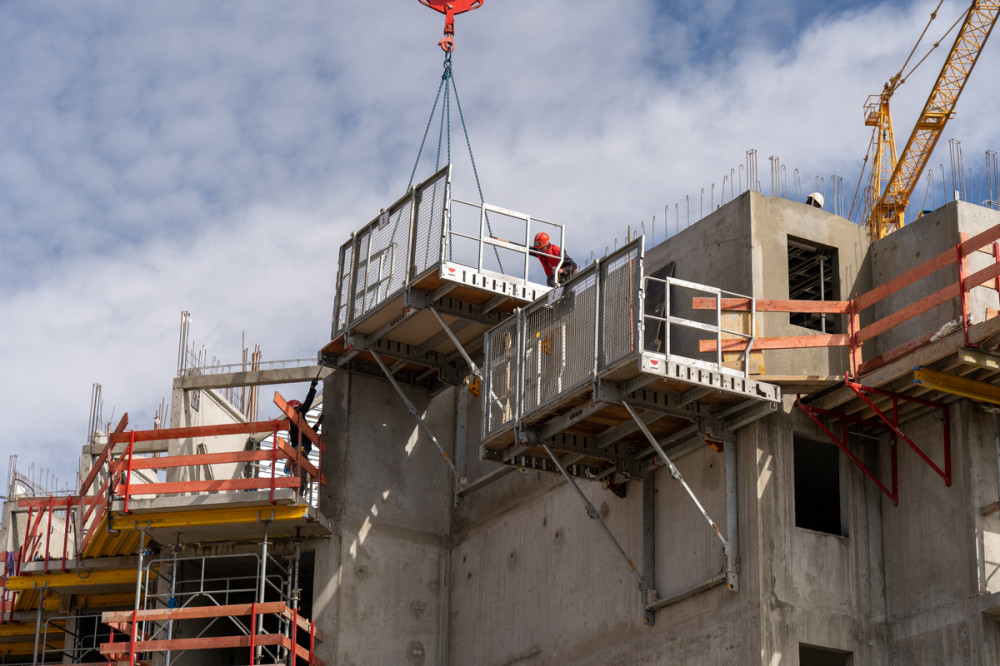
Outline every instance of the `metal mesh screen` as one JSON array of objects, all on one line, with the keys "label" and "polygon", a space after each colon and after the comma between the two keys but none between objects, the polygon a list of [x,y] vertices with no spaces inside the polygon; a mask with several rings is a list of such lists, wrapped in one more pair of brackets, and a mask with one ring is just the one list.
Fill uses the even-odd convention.
[{"label": "metal mesh screen", "polygon": [[518,392],[516,384],[518,373],[517,319],[515,316],[503,324],[493,328],[487,334],[485,349],[486,369],[486,404],[484,410],[484,434],[490,435],[513,421],[517,411],[517,398]]},{"label": "metal mesh screen", "polygon": [[442,262],[441,251],[443,227],[445,217],[448,189],[448,173],[446,169],[417,189],[416,227],[413,248],[413,276],[419,275],[433,265]]},{"label": "metal mesh screen", "polygon": [[342,246],[340,252],[340,260],[335,315],[335,327],[334,334],[345,329],[348,322],[350,298],[349,292],[350,288],[350,278],[353,255],[353,240]]},{"label": "metal mesh screen", "polygon": [[524,315],[525,352],[523,410],[526,415],[591,381],[595,363],[596,345],[597,278],[595,269],[591,268],[577,276],[564,290],[562,297],[549,303],[538,304]]},{"label": "metal mesh screen", "polygon": [[637,350],[636,334],[640,303],[638,298],[641,272],[641,258],[640,245],[636,242],[622,249],[618,255],[613,255],[601,263],[602,335],[602,370],[615,365]]},{"label": "metal mesh screen", "polygon": [[352,298],[351,315],[352,321],[365,313],[365,292],[366,291],[370,244],[370,229],[365,229],[356,236],[355,252],[357,257]]}]

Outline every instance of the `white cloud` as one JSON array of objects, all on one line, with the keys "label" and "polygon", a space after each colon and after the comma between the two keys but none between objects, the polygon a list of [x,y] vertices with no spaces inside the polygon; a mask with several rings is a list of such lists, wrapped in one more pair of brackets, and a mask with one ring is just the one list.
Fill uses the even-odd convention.
[{"label": "white cloud", "polygon": [[[0,11],[0,77],[7,82],[0,110],[0,316],[7,326],[0,349],[0,413],[7,425],[1,450],[54,469],[67,479],[85,435],[91,382],[104,384],[105,416],[125,410],[147,427],[174,374],[180,310],[193,312],[192,338],[225,362],[238,360],[241,331],[270,358],[311,356],[328,340],[338,246],[405,189],[440,77],[442,16],[412,3],[241,3],[157,2],[135,5],[109,1],[83,9],[57,3],[5,4]],[[820,15],[810,3],[714,3],[716,10],[680,15],[671,2],[584,3],[555,0],[544,3],[491,3],[457,19],[455,74],[487,201],[569,225],[570,250],[579,261],[657,215],[657,240],[662,240],[663,211],[691,196],[692,220],[728,176],[757,147],[761,183],[768,192],[768,156],[775,155],[810,188],[815,175],[841,174],[850,195],[868,140],[860,106],[898,67],[933,7],[929,5],[843,3],[840,14]],[[967,164],[981,171],[982,149],[1000,147],[988,72],[997,70],[999,49],[989,44],[946,134],[962,138]],[[938,59],[897,94],[897,127],[912,121],[941,65]],[[452,112],[457,197],[476,198],[457,111]],[[418,179],[430,173],[437,144],[436,124],[429,137]]]}]

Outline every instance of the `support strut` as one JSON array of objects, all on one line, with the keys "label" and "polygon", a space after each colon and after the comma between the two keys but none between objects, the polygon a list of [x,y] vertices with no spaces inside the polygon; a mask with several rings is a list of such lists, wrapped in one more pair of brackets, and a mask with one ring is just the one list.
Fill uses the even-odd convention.
[{"label": "support strut", "polygon": [[713,530],[722,544],[725,561],[727,587],[733,591],[738,591],[738,572],[739,566],[737,548],[736,513],[737,509],[735,483],[736,485],[736,460],[733,442],[726,441],[726,477],[727,495],[726,499],[727,517],[727,532],[730,538],[723,535],[715,521],[713,520],[655,437],[648,428],[645,422],[628,402],[622,402],[622,404],[666,465],[672,478],[679,482],[696,506],[703,517]]},{"label": "support strut", "polygon": [[443,448],[438,440],[420,415],[416,408],[396,381],[389,370],[381,359],[379,354],[373,353],[373,357],[389,381],[406,405],[409,413],[415,418],[419,425],[429,437],[449,466],[453,475],[457,474],[456,468],[450,457]]},{"label": "support strut", "polygon": [[588,517],[597,521],[601,526],[606,535],[629,566],[631,571],[638,583],[640,590],[644,590],[646,586],[645,580],[638,570],[634,562],[628,556],[620,544],[601,517],[598,511],[585,495],[560,460],[548,446],[543,444],[542,446],[571,486],[576,492],[585,505]]}]

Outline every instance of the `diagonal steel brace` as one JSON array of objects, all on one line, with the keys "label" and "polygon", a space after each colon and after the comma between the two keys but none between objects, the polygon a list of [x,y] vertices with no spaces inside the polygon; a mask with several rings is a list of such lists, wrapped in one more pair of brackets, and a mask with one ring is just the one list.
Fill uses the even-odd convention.
[{"label": "diagonal steel brace", "polygon": [[394,378],[389,370],[381,359],[379,354],[375,353],[372,355],[379,366],[398,394],[402,399],[406,405],[409,413],[415,418],[419,425],[430,438],[433,443],[448,464],[453,475],[457,474],[456,468],[453,462],[436,437],[427,425],[416,408]]},{"label": "diagonal steel brace", "polygon": [[601,526],[606,535],[629,566],[632,573],[638,581],[640,591],[646,589],[645,579],[639,572],[634,562],[626,553],[606,524],[595,507],[584,494],[560,460],[548,446],[543,444],[542,446],[585,505],[588,517],[597,521]]}]

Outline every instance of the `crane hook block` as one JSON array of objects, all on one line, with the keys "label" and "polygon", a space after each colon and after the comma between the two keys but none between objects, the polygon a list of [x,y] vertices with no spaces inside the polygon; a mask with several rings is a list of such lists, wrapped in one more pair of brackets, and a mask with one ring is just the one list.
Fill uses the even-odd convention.
[{"label": "crane hook block", "polygon": [[443,39],[439,41],[439,46],[447,53],[452,52],[454,47],[454,16],[481,7],[485,0],[419,0],[420,3],[446,15],[446,20]]}]

